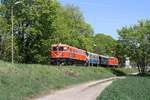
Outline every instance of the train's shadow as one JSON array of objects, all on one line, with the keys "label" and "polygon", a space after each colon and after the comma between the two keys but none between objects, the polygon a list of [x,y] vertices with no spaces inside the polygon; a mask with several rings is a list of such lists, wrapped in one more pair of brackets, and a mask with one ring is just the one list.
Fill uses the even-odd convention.
[{"label": "train's shadow", "polygon": [[141,73],[133,74],[135,73],[128,74],[114,68],[111,68],[110,70],[114,75],[119,76],[130,76],[143,77],[150,77],[150,73]]},{"label": "train's shadow", "polygon": [[114,68],[111,68],[110,70],[114,75],[119,76],[127,76],[127,74],[121,71]]},{"label": "train's shadow", "polygon": [[135,76],[146,77],[150,77],[150,73],[140,73]]}]

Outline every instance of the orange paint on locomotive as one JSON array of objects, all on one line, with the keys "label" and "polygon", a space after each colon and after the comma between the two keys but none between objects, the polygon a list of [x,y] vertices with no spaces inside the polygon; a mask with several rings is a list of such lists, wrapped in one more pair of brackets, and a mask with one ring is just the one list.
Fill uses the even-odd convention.
[{"label": "orange paint on locomotive", "polygon": [[108,64],[111,65],[118,65],[118,59],[114,57],[110,57],[108,61]]},{"label": "orange paint on locomotive", "polygon": [[86,51],[67,45],[63,44],[55,44],[51,46],[52,49],[50,53],[49,51],[49,56],[52,58],[68,58],[77,60],[86,61],[87,60]]}]

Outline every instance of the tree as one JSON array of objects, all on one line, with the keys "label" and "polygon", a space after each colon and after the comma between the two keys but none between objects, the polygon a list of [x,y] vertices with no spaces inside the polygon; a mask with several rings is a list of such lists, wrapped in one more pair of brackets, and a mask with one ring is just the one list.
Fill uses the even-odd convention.
[{"label": "tree", "polygon": [[124,27],[118,31],[119,35],[120,35],[120,39],[119,40],[122,45],[125,48],[122,48],[122,49],[127,52],[124,52],[124,55],[126,55],[130,57],[132,61],[134,61],[137,65],[140,73],[146,73],[147,69],[148,64],[149,66],[150,58],[150,20],[142,20],[138,22],[139,23],[131,27]]},{"label": "tree", "polygon": [[[60,5],[57,1],[53,0],[44,0],[46,1],[40,0],[32,0],[32,5],[31,2],[24,0],[21,1],[23,2],[19,5],[15,5],[14,8],[14,37],[15,37],[14,41],[15,47],[14,45],[15,51],[15,61],[23,63],[43,63],[48,60],[47,59],[48,55],[47,54],[49,45],[50,45],[48,41],[49,39],[56,29],[53,23],[54,23],[56,19],[58,14],[57,11],[60,7]],[[11,25],[10,24],[10,20],[11,16],[10,14],[12,5],[13,5],[16,0],[6,0],[3,5],[6,9],[4,10],[3,11],[5,19],[7,19],[7,24]],[[10,34],[9,31],[8,34]]]},{"label": "tree", "polygon": [[[22,0],[22,3],[14,6],[14,39],[15,61],[21,63],[48,63],[48,51],[51,44],[58,43],[63,43],[78,47],[79,48],[92,51],[93,49],[93,33],[94,33],[92,28],[89,24],[85,22],[83,16],[78,7],[72,6],[74,5],[61,6],[61,5],[58,1],[54,0],[32,0],[32,2],[27,0]],[[2,27],[0,30],[10,30],[8,31],[2,33],[6,33],[9,37],[11,34],[10,29],[11,21],[11,8],[17,0],[5,0],[0,10],[5,15],[3,19],[1,20],[0,21],[4,24],[0,24],[5,26],[7,27]],[[10,58],[11,50],[10,46],[11,47],[9,39],[8,38],[6,44],[7,42],[6,48],[9,48],[2,51],[6,52],[3,54],[10,55],[8,56],[10,57],[6,56],[3,58],[8,58],[7,60],[9,61],[11,57]]]},{"label": "tree", "polygon": [[89,25],[91,24],[86,23],[82,14],[79,8],[73,5],[65,5],[67,6],[63,6],[62,9],[62,10],[64,17],[65,20],[64,21],[66,24],[68,34],[69,33],[68,35],[70,36],[66,37],[66,41],[63,41],[66,43],[73,46],[86,50],[92,51],[93,49],[93,36],[94,32],[91,26]]},{"label": "tree", "polygon": [[1,4],[0,7],[0,15],[1,13],[0,18],[0,59],[8,60],[12,57],[10,57],[10,53],[11,49],[10,50],[11,46],[10,48],[11,44],[9,43],[11,42],[11,38],[9,32],[10,34],[10,29],[9,31],[10,27],[10,24],[9,26],[7,18],[4,17],[4,14],[6,10],[6,7]]},{"label": "tree", "polygon": [[116,40],[111,37],[111,36],[103,34],[96,34],[94,38],[95,44],[95,52],[99,54],[104,55],[115,56],[115,55],[116,50],[115,52],[116,47],[115,49],[116,45]]}]

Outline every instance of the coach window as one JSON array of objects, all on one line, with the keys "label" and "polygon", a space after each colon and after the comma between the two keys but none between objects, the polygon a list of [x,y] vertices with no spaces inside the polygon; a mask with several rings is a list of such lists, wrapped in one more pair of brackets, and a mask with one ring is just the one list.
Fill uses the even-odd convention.
[{"label": "coach window", "polygon": [[78,50],[76,50],[75,51],[78,55]]},{"label": "coach window", "polygon": [[79,54],[82,54],[81,51],[82,50],[79,50]]}]

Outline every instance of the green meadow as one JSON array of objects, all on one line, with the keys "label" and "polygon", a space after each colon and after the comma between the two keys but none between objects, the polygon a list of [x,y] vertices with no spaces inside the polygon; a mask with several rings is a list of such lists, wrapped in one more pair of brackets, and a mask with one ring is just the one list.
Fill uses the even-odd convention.
[{"label": "green meadow", "polygon": [[124,75],[128,73],[135,72],[136,70],[123,69],[123,68],[114,69],[98,67],[93,67],[73,66],[62,66],[64,67],[48,65],[30,64],[13,64],[2,61],[0,61],[0,100],[27,100],[31,98],[33,98],[37,96],[46,94],[58,89],[61,89],[74,84],[78,84],[84,82],[86,82],[94,80],[102,79],[115,76],[119,73],[120,75]]},{"label": "green meadow", "polygon": [[97,100],[150,100],[150,76],[131,76],[124,79],[118,80],[115,81],[102,92],[101,96],[98,97]]}]

